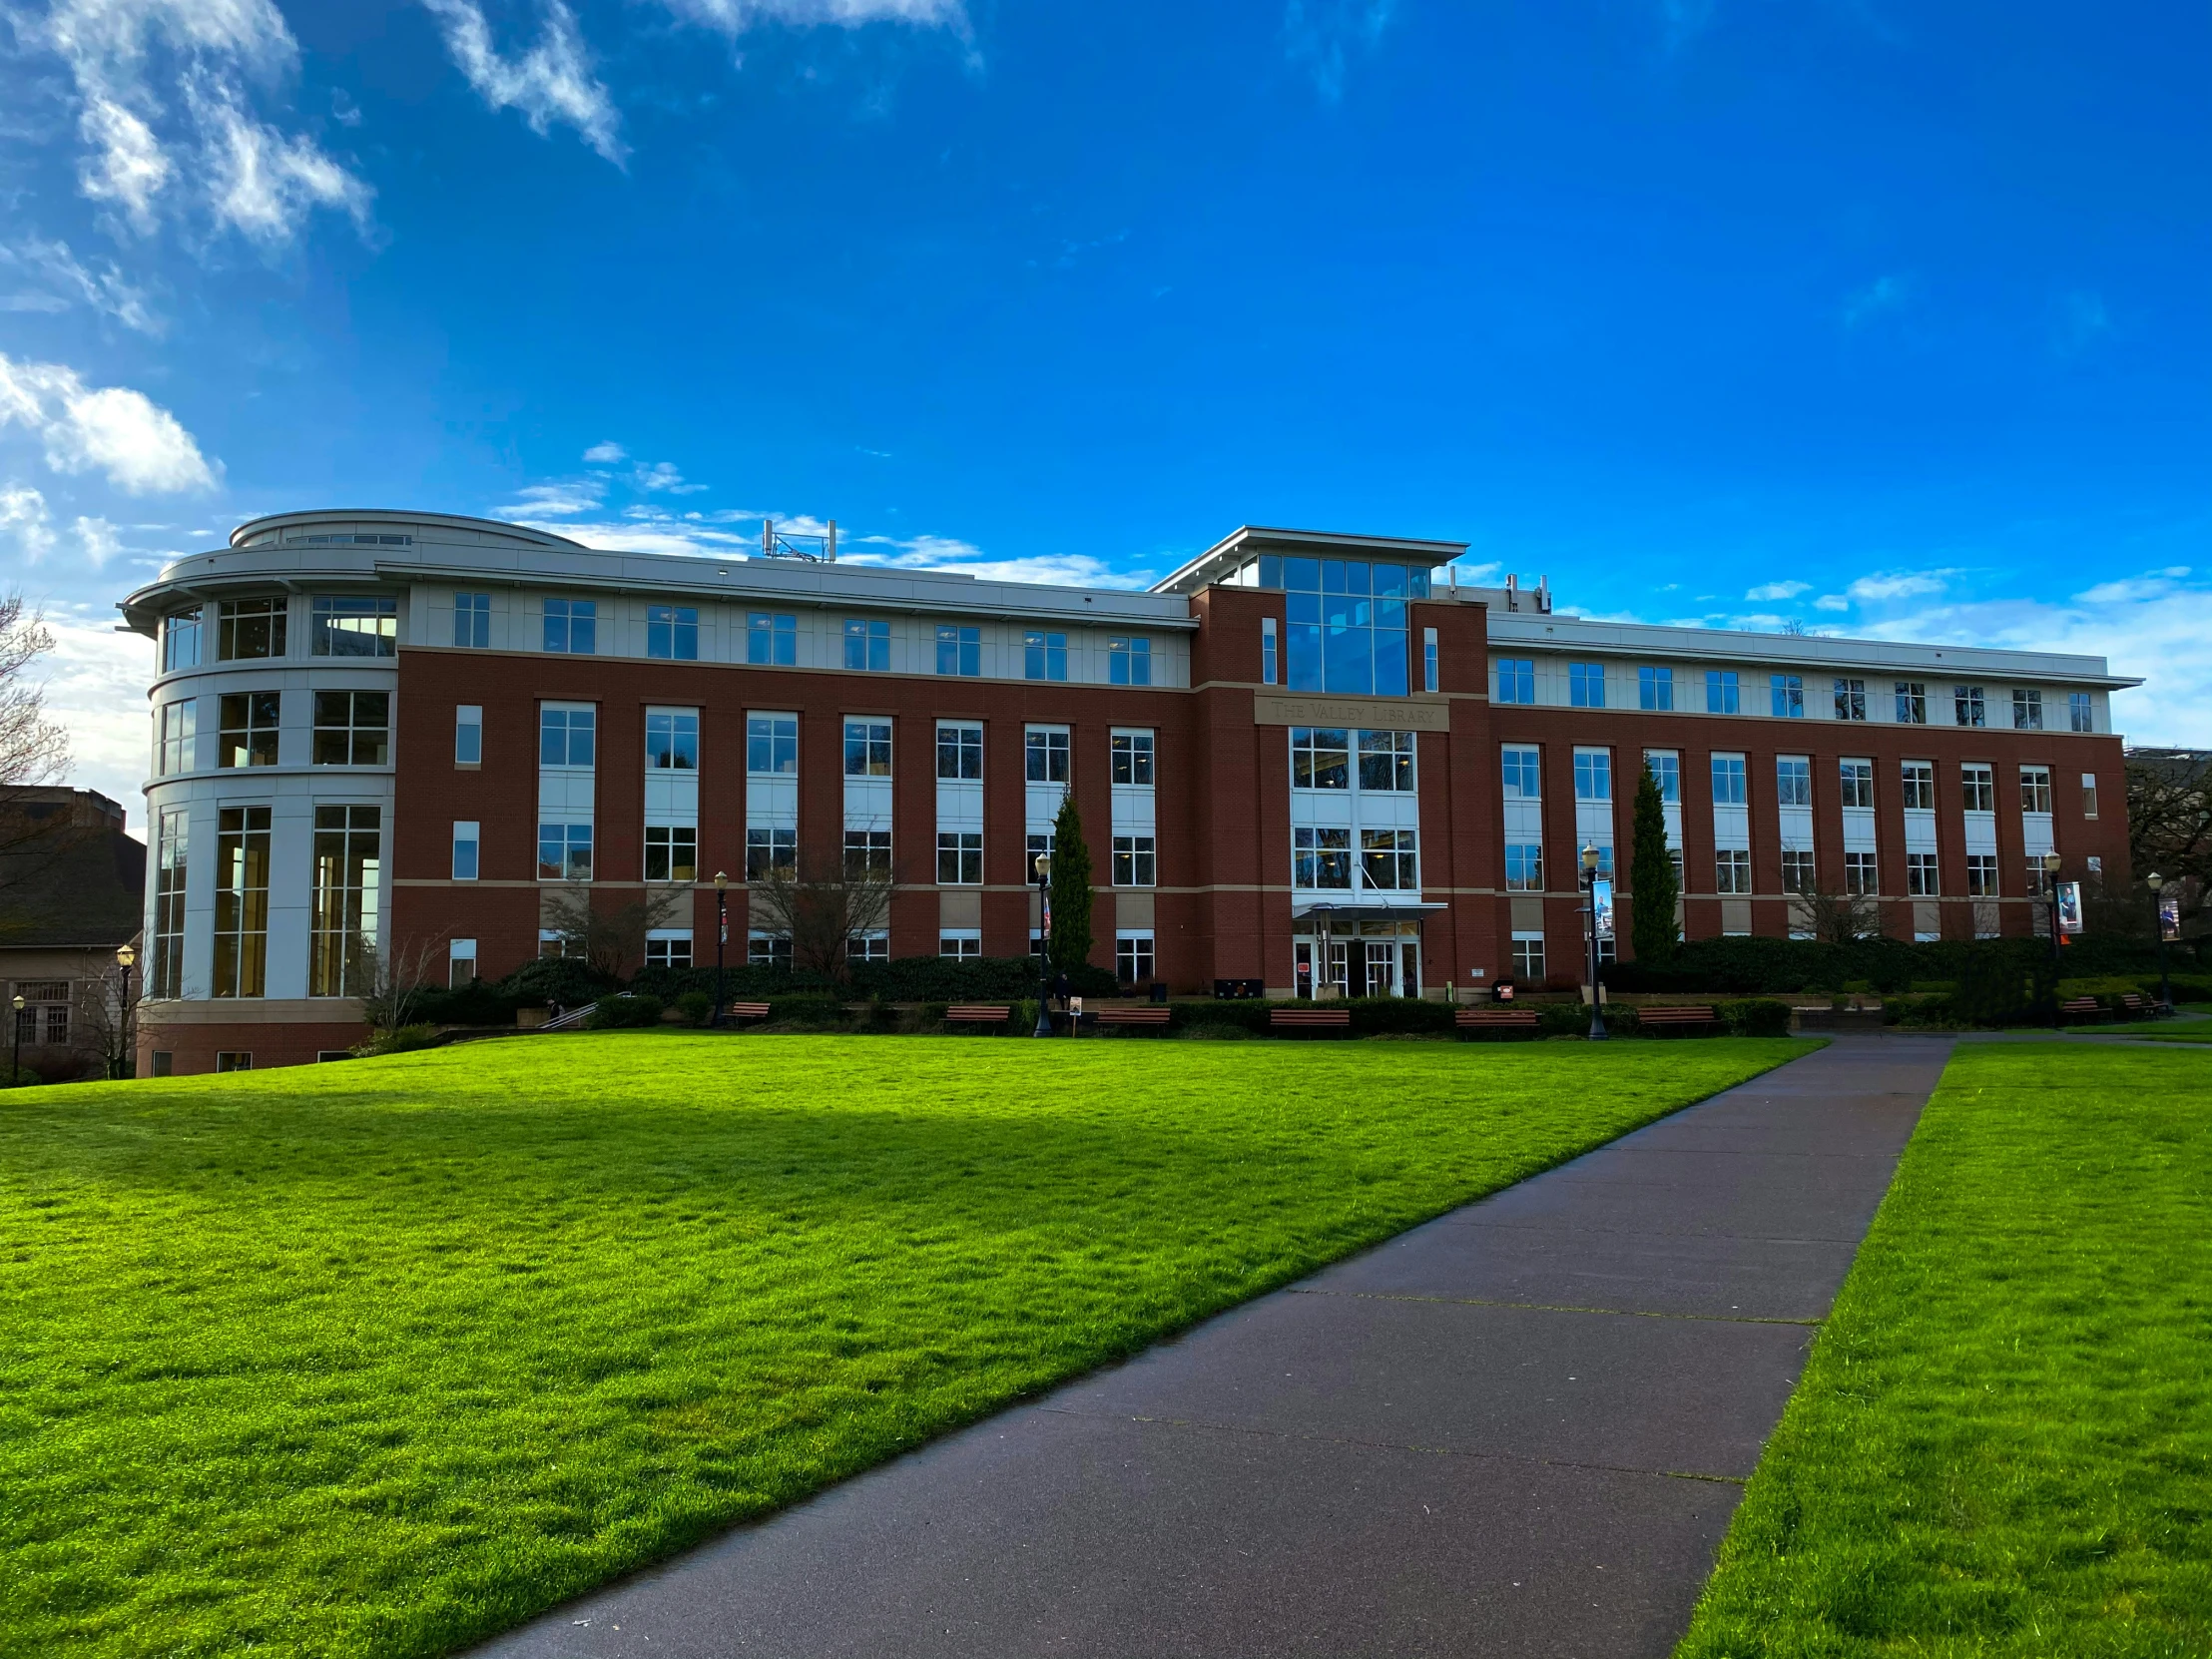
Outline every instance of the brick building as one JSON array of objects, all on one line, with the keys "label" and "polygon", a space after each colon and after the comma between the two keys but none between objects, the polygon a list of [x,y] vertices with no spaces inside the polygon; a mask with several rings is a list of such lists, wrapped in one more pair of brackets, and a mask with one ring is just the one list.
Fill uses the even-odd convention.
[{"label": "brick building", "polygon": [[361,944],[431,951],[448,975],[499,977],[546,947],[546,894],[577,881],[614,896],[675,891],[679,906],[646,944],[652,961],[713,961],[715,871],[732,878],[732,959],[774,960],[782,942],[746,921],[745,875],[771,864],[871,861],[897,878],[886,930],[850,941],[858,957],[1025,954],[1037,927],[1030,865],[1072,790],[1095,861],[1097,962],[1189,994],[1223,979],[1261,980],[1273,995],[1467,993],[1499,978],[1575,983],[1584,951],[1576,849],[1626,847],[1633,788],[1647,761],[1664,784],[1687,936],[1791,932],[1808,886],[1864,893],[1898,937],[2024,933],[2037,925],[2041,854],[2057,849],[2071,877],[2125,873],[2123,763],[2102,659],[1591,622],[1554,611],[1548,588],[1457,586],[1459,544],[1244,528],[1147,593],[1019,584],[790,556],[704,558],[602,552],[523,526],[425,514],[313,511],[251,521],[223,549],[178,561],[123,604],[130,625],[156,639],[143,1056],[150,1071],[289,1063],[356,1042]]}]

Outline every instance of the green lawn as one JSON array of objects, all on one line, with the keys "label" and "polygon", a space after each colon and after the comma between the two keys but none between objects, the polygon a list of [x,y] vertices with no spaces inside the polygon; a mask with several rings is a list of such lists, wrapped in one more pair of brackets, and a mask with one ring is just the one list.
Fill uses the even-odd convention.
[{"label": "green lawn", "polygon": [[2087,1659],[2194,1659],[2212,1652],[2212,1068],[2192,1054],[2068,1045],[1960,1047],[1949,1065],[1733,1526],[1679,1659],[1992,1659],[2032,1655]]},{"label": "green lawn", "polygon": [[0,1099],[0,1653],[139,1655],[437,1653],[830,1480],[1807,1050],[1788,1041],[1501,1045],[997,1041],[635,1033],[515,1041],[290,1071],[24,1091]]}]

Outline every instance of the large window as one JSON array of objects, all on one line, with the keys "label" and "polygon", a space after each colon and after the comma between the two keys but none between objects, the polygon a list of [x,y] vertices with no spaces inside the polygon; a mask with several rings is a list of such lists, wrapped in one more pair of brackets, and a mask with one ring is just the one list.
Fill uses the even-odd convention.
[{"label": "large window", "polygon": [[1928,697],[1926,685],[1920,682],[1899,681],[1895,683],[1896,721],[1901,724],[1926,725],[1928,720]]},{"label": "large window", "polygon": [[2039,731],[2043,729],[2042,695],[2040,689],[2014,689],[2012,696],[2013,729]]},{"label": "large window", "polygon": [[1872,760],[1846,759],[1840,762],[1841,807],[1871,809],[1875,807]]},{"label": "large window", "polygon": [[655,660],[696,661],[699,654],[699,623],[697,607],[649,604],[647,608],[647,655]]},{"label": "large window", "polygon": [[1110,637],[1109,642],[1109,680],[1111,684],[1121,686],[1148,687],[1153,684],[1152,671],[1151,641],[1149,637],[1135,636],[1131,637]]},{"label": "large window", "polygon": [[168,777],[193,770],[196,760],[197,701],[189,699],[165,705],[160,709],[157,763],[157,776]]},{"label": "large window", "polygon": [[1294,830],[1294,886],[1311,889],[1349,889],[1352,884],[1352,853],[1350,829],[1298,828]]},{"label": "large window", "polygon": [[1771,713],[1776,718],[1803,718],[1805,712],[1802,676],[1777,674],[1770,676]]},{"label": "large window", "polygon": [[941,624],[936,629],[936,673],[941,676],[979,677],[981,673],[980,628]]},{"label": "large window", "polygon": [[1416,789],[1415,766],[1416,739],[1413,732],[1363,730],[1359,733],[1359,784],[1363,791],[1412,793]]},{"label": "large window", "polygon": [[1933,811],[1935,807],[1935,787],[1933,762],[1908,761],[1901,764],[1901,783],[1902,805],[1905,810]]},{"label": "large window", "polygon": [[151,957],[147,968],[146,995],[156,998],[173,998],[182,995],[185,918],[188,892],[189,819],[185,808],[164,808],[159,812],[154,852],[155,871]]},{"label": "large window", "polygon": [[843,666],[847,672],[889,672],[890,625],[885,620],[846,619],[843,624]]},{"label": "large window", "polygon": [[1576,800],[1588,802],[1610,802],[1612,798],[1610,752],[1602,749],[1577,749],[1573,757]]},{"label": "large window", "polygon": [[888,720],[847,720],[843,726],[843,770],[846,777],[890,778],[892,769],[892,726]]},{"label": "large window", "polygon": [[1651,772],[1663,803],[1672,805],[1680,803],[1680,765],[1677,751],[1646,751],[1644,758],[1646,768]]},{"label": "large window", "polygon": [[1810,807],[1812,803],[1811,772],[1810,761],[1803,757],[1777,757],[1777,797],[1779,805],[1791,807]]},{"label": "large window", "polygon": [[1979,686],[1960,685],[1953,688],[1954,722],[1958,727],[1981,728],[1986,725],[1986,701],[1984,688]]},{"label": "large window", "polygon": [[1116,932],[1116,977],[1123,983],[1135,984],[1152,980],[1155,976],[1155,943],[1152,931],[1129,930]]},{"label": "large window", "polygon": [[1784,848],[1782,856],[1783,885],[1786,892],[1801,894],[1813,891],[1817,883],[1815,856],[1812,850],[1799,848]]},{"label": "large window", "polygon": [[1532,659],[1497,659],[1496,664],[1497,686],[1496,696],[1499,703],[1506,705],[1533,705],[1535,701],[1534,666]]},{"label": "large window", "polygon": [[1643,666],[1638,669],[1639,708],[1648,711],[1670,711],[1674,708],[1672,668],[1662,666]]},{"label": "large window", "polygon": [[538,879],[544,880],[591,881],[593,873],[593,827],[589,824],[552,822],[539,824]]},{"label": "large window", "polygon": [[1374,889],[1407,891],[1419,889],[1415,831],[1409,829],[1365,830],[1361,831],[1362,874],[1365,885]]},{"label": "large window", "polygon": [[939,883],[955,885],[980,884],[982,880],[982,837],[980,831],[940,831],[937,836],[937,879]]},{"label": "large window", "polygon": [[1909,895],[1917,897],[1934,897],[1939,895],[1939,886],[1936,854],[1930,852],[1910,852],[1906,853],[1907,889]]},{"label": "large window", "polygon": [[540,711],[540,767],[590,769],[595,763],[596,711],[590,708],[543,706]]},{"label": "large window", "polygon": [[1065,681],[1067,677],[1067,635],[1063,632],[1029,631],[1024,633],[1024,678],[1033,681]]},{"label": "large window", "polygon": [[1262,556],[1260,586],[1285,590],[1288,615],[1289,686],[1294,691],[1402,696],[1408,694],[1408,602],[1428,597],[1429,569],[1382,562]]},{"label": "large window", "polygon": [[2052,812],[2051,772],[2047,766],[2022,766],[2019,771],[2022,813],[2048,815]]},{"label": "large window", "polygon": [[748,613],[747,662],[754,666],[797,666],[797,631],[795,615],[776,613]]},{"label": "large window", "polygon": [[1070,734],[1064,729],[1030,729],[1025,734],[1025,782],[1030,783],[1068,783],[1071,777],[1070,758]]},{"label": "large window", "polygon": [[266,806],[220,809],[218,816],[213,995],[220,998],[257,997],[265,995],[272,810]]},{"label": "large window", "polygon": [[316,766],[381,766],[388,763],[390,751],[389,692],[317,692],[313,694],[313,725],[311,761]]},{"label": "large window", "polygon": [[1748,894],[1752,891],[1750,854],[1748,849],[1721,849],[1716,852],[1716,893],[1737,895]]},{"label": "large window", "polygon": [[1113,884],[1118,887],[1150,887],[1156,884],[1156,837],[1149,834],[1114,835],[1112,850]]},{"label": "large window", "polygon": [[162,668],[164,673],[200,666],[202,650],[202,609],[196,608],[174,613],[164,619],[162,633]]},{"label": "large window", "polygon": [[693,939],[690,931],[683,929],[657,929],[648,932],[645,947],[645,966],[684,969],[693,966]]},{"label": "large window", "polygon": [[843,872],[846,880],[860,880],[872,877],[888,877],[892,871],[891,834],[889,830],[847,830],[843,833]]},{"label": "large window", "polygon": [[1961,767],[1961,783],[1963,798],[1963,810],[1968,813],[1993,813],[1995,809],[1993,770],[1989,765],[1967,764]]},{"label": "large window", "polygon": [[746,878],[750,883],[767,880],[773,870],[788,879],[796,872],[796,830],[791,829],[748,827]]},{"label": "large window", "polygon": [[646,721],[646,764],[649,770],[696,772],[699,764],[699,716],[695,711],[668,709],[648,710]]},{"label": "large window", "polygon": [[1737,673],[1733,671],[1706,671],[1706,700],[1708,713],[1734,715],[1740,713],[1740,687]]},{"label": "large window", "polygon": [[692,882],[698,879],[697,829],[691,826],[647,826],[645,832],[644,878],[649,881],[670,882]]},{"label": "large window", "polygon": [[475,593],[456,593],[454,604],[454,622],[453,645],[460,648],[484,649],[489,646],[490,595]]},{"label": "large window", "polygon": [[1837,678],[1834,683],[1834,717],[1841,721],[1864,722],[1869,718],[1865,680],[1856,678]]},{"label": "large window", "polygon": [[1346,790],[1350,788],[1350,732],[1346,729],[1292,728],[1290,734],[1292,757],[1292,786],[1299,789]]},{"label": "large window", "polygon": [[796,715],[776,714],[749,715],[747,726],[747,771],[750,776],[794,775],[797,769],[798,723]]},{"label": "large window", "polygon": [[280,712],[280,694],[276,691],[225,694],[219,701],[219,768],[239,768],[276,765],[278,760],[278,727]]},{"label": "large window", "polygon": [[1540,842],[1510,842],[1506,843],[1506,883],[1508,891],[1541,891],[1545,885]]},{"label": "large window", "polygon": [[2076,692],[2068,695],[2070,730],[2075,733],[2092,733],[2094,729],[2093,704],[2090,694]]},{"label": "large window", "polygon": [[1154,782],[1154,735],[1151,731],[1123,730],[1111,734],[1111,781],[1114,785],[1150,788]]},{"label": "large window", "polygon": [[280,598],[225,601],[218,608],[218,661],[275,659],[286,656],[286,601]]},{"label": "large window", "polygon": [[1879,892],[1879,879],[1876,854],[1868,851],[1850,851],[1845,853],[1845,887],[1847,892],[1856,895],[1871,895]]},{"label": "large window", "polygon": [[940,723],[937,729],[937,778],[948,781],[981,780],[983,773],[983,751],[984,729],[980,724],[956,723]]},{"label": "large window", "polygon": [[1540,752],[1534,747],[1509,746],[1502,750],[1502,789],[1505,800],[1536,801],[1541,800],[1541,783]]},{"label": "large window", "polygon": [[1970,854],[1966,855],[1966,890],[1969,897],[1998,897],[1997,858],[1992,854]]},{"label": "large window", "polygon": [[595,654],[596,620],[596,601],[548,600],[544,602],[543,629],[543,649],[550,653],[575,654]]},{"label": "large window", "polygon": [[1606,708],[1605,672],[1603,663],[1570,663],[1569,668],[1570,707],[1600,709]]},{"label": "large window", "polygon": [[1745,759],[1742,755],[1715,754],[1712,758],[1712,777],[1713,801],[1716,806],[1743,806],[1746,802],[1746,782]]},{"label": "large window", "polygon": [[315,596],[311,603],[310,655],[320,657],[380,658],[396,656],[396,599],[367,596]]}]

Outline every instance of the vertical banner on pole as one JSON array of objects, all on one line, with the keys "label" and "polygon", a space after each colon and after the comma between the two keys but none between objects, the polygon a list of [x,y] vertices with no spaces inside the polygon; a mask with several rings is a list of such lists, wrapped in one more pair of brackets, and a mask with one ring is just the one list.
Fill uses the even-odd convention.
[{"label": "vertical banner on pole", "polygon": [[2160,897],[2158,906],[2160,934],[2161,939],[2166,942],[2174,942],[2180,940],[2180,899],[2178,894],[2165,894]]},{"label": "vertical banner on pole", "polygon": [[1597,877],[1592,882],[1592,908],[1594,936],[1601,940],[1615,938],[1613,883],[1609,878]]},{"label": "vertical banner on pole", "polygon": [[2061,933],[2065,935],[2080,934],[2083,930],[2080,883],[2072,881],[2057,883],[2058,920]]}]

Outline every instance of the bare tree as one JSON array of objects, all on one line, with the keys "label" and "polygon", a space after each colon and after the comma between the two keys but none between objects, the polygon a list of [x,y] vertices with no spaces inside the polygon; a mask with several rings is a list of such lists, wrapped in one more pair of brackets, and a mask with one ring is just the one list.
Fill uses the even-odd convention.
[{"label": "bare tree", "polygon": [[1792,906],[1814,937],[1831,944],[1846,944],[1880,935],[1879,908],[1873,895],[1830,888],[1816,879],[1798,891]]},{"label": "bare tree", "polygon": [[70,843],[77,829],[67,812],[33,810],[33,793],[59,782],[68,774],[67,734],[44,714],[45,684],[34,677],[39,662],[54,646],[53,636],[37,612],[27,612],[20,592],[0,596],[0,888],[33,876],[49,856]]},{"label": "bare tree", "polygon": [[346,983],[358,987],[364,1021],[379,1039],[412,1023],[422,994],[432,983],[432,965],[445,943],[446,935],[398,941],[380,952],[374,942],[356,933],[349,946]]},{"label": "bare tree", "polygon": [[99,1064],[105,1076],[112,1079],[131,1076],[135,1068],[135,1052],[139,1034],[137,1012],[142,995],[143,977],[88,958],[92,970],[75,983],[71,1026],[74,1048],[89,1061]]},{"label": "bare tree", "polygon": [[848,939],[881,929],[886,923],[897,876],[888,866],[853,857],[824,868],[771,864],[763,874],[749,876],[750,902],[762,930],[790,938],[794,969],[816,973],[840,985],[849,978]]},{"label": "bare tree", "polygon": [[597,970],[617,978],[625,977],[632,962],[642,962],[648,933],[687,913],[692,899],[691,888],[683,885],[647,890],[643,898],[618,906],[594,905],[594,890],[588,883],[570,882],[546,895],[542,912],[545,926],[560,937],[564,954],[581,957]]},{"label": "bare tree", "polygon": [[2156,870],[2179,898],[2184,927],[2193,934],[2197,929],[2189,924],[2201,915],[2208,890],[2212,890],[2212,752],[2180,750],[2130,750],[2126,770],[2131,875],[2136,882]]}]

